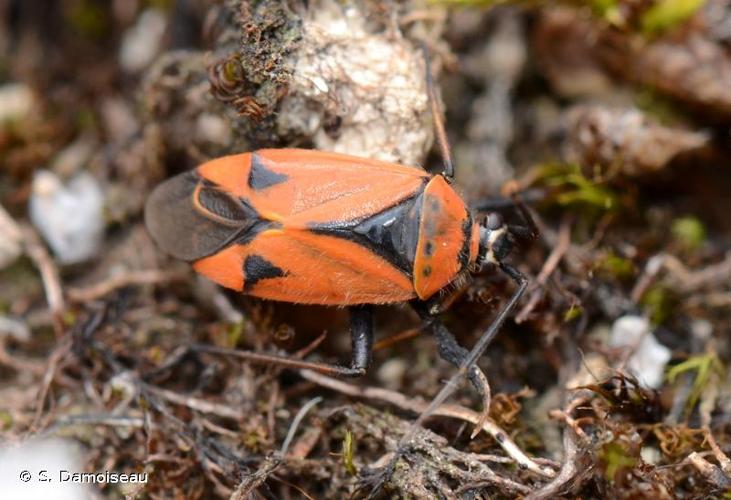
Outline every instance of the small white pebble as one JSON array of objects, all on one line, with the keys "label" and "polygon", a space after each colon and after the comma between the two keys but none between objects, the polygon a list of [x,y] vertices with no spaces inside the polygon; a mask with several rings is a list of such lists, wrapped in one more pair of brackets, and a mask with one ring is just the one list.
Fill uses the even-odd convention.
[{"label": "small white pebble", "polygon": [[103,213],[103,193],[95,178],[86,172],[79,174],[65,186],[54,173],[44,170],[38,170],[33,181],[29,209],[31,221],[49,245],[60,263],[65,264],[79,263],[94,257],[98,252],[104,228]]},{"label": "small white pebble", "polygon": [[32,92],[27,85],[19,83],[9,83],[4,85],[0,86],[0,123],[5,123],[22,119],[29,114],[34,104],[34,97]]},{"label": "small white pebble", "polygon": [[0,270],[11,264],[20,256],[22,249],[21,241],[22,237],[21,231],[16,223],[5,210],[1,205],[0,208]]},{"label": "small white pebble", "polygon": [[136,24],[125,32],[121,43],[120,54],[120,64],[123,69],[131,73],[139,72],[151,64],[159,51],[166,26],[166,17],[159,9],[149,8],[141,14]]},{"label": "small white pebble", "polygon": [[646,446],[641,448],[640,454],[643,461],[650,465],[655,465],[660,463],[662,459],[662,454],[658,448],[651,446]]},{"label": "small white pebble", "polygon": [[392,358],[382,363],[377,372],[377,378],[382,385],[390,389],[396,389],[400,387],[407,368],[406,362],[402,359],[398,358]]},{"label": "small white pebble", "polygon": [[671,350],[659,343],[651,331],[649,320],[641,316],[627,315],[616,320],[612,327],[611,338],[609,343],[611,347],[626,347],[634,350],[627,362],[627,370],[645,385],[651,388],[659,388],[663,382],[665,367],[671,356]]}]

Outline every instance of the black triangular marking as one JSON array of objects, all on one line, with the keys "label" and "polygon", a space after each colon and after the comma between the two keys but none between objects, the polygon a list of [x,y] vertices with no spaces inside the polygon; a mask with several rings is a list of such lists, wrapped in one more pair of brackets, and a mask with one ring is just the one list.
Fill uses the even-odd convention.
[{"label": "black triangular marking", "polygon": [[259,155],[254,152],[251,157],[250,174],[249,173],[248,183],[249,187],[255,190],[261,190],[283,182],[287,180],[288,176],[285,174],[278,173],[271,170],[266,166]]},{"label": "black triangular marking", "polygon": [[314,232],[343,238],[362,245],[385,259],[403,272],[408,276],[412,275],[415,256],[419,235],[419,227],[423,200],[422,191],[415,195],[401,201],[396,205],[365,219],[354,222],[312,225],[309,229]]},{"label": "black triangular marking", "polygon": [[250,255],[246,257],[244,264],[244,275],[245,282],[244,287],[244,291],[248,291],[257,283],[262,280],[286,276],[286,272],[261,256],[255,255]]}]

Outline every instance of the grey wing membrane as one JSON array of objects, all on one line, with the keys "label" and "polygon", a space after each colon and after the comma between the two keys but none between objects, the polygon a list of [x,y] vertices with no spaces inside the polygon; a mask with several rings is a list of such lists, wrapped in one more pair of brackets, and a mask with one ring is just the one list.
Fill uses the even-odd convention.
[{"label": "grey wing membrane", "polygon": [[194,261],[213,254],[237,240],[246,239],[246,235],[260,222],[257,212],[244,201],[235,197],[200,177],[195,171],[181,174],[162,183],[154,190],[147,200],[145,210],[145,222],[149,232],[160,248],[174,257],[185,261]]}]

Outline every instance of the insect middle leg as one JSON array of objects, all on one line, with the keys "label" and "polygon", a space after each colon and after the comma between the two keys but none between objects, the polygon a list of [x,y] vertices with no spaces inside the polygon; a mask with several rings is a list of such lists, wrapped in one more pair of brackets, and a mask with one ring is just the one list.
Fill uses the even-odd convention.
[{"label": "insect middle leg", "polygon": [[369,305],[350,306],[350,330],[352,346],[352,355],[350,367],[335,364],[312,362],[287,356],[274,355],[223,348],[207,345],[195,345],[190,347],[193,351],[234,356],[253,362],[270,363],[295,369],[307,369],[333,376],[356,377],[364,375],[370,363],[374,337],[373,324],[373,308]]},{"label": "insect middle leg", "polygon": [[[456,339],[453,335],[439,319],[430,313],[428,303],[421,301],[412,301],[411,305],[420,317],[431,330],[435,337],[437,343],[438,351],[441,357],[455,366],[460,367],[465,361],[469,353],[469,351],[458,343]],[[467,375],[471,383],[481,396],[483,401],[483,416],[489,412],[489,407],[491,396],[489,385],[486,377],[480,368],[475,364],[471,368]]]},{"label": "insect middle leg", "polygon": [[371,305],[350,306],[350,329],[352,349],[350,369],[353,373],[342,373],[348,376],[360,376],[365,374],[371,359],[374,335],[373,328],[373,309]]}]

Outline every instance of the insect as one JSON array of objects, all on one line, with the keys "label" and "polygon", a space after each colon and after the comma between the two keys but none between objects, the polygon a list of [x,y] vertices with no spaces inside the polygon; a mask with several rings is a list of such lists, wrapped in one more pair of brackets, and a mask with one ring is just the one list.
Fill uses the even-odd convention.
[{"label": "insect", "polygon": [[[524,289],[525,280],[519,272],[503,262],[516,241],[536,233],[527,210],[518,203],[525,225],[507,225],[497,212],[478,220],[451,185],[454,171],[433,95],[429,95],[445,162],[443,173],[433,175],[418,168],[335,153],[298,149],[265,149],[214,159],[162,183],[149,196],[145,211],[146,226],[159,247],[176,258],[191,262],[196,271],[222,286],[257,297],[279,301],[349,307],[351,315],[352,358],[349,366],[328,365],[327,372],[349,376],[363,375],[370,361],[373,339],[372,305],[409,302],[435,335],[441,356],[458,367],[464,364],[469,354],[435,315],[435,305],[446,290],[467,275],[489,264],[502,269]],[[489,398],[489,386],[480,368],[473,362],[466,374],[487,405]]]}]

